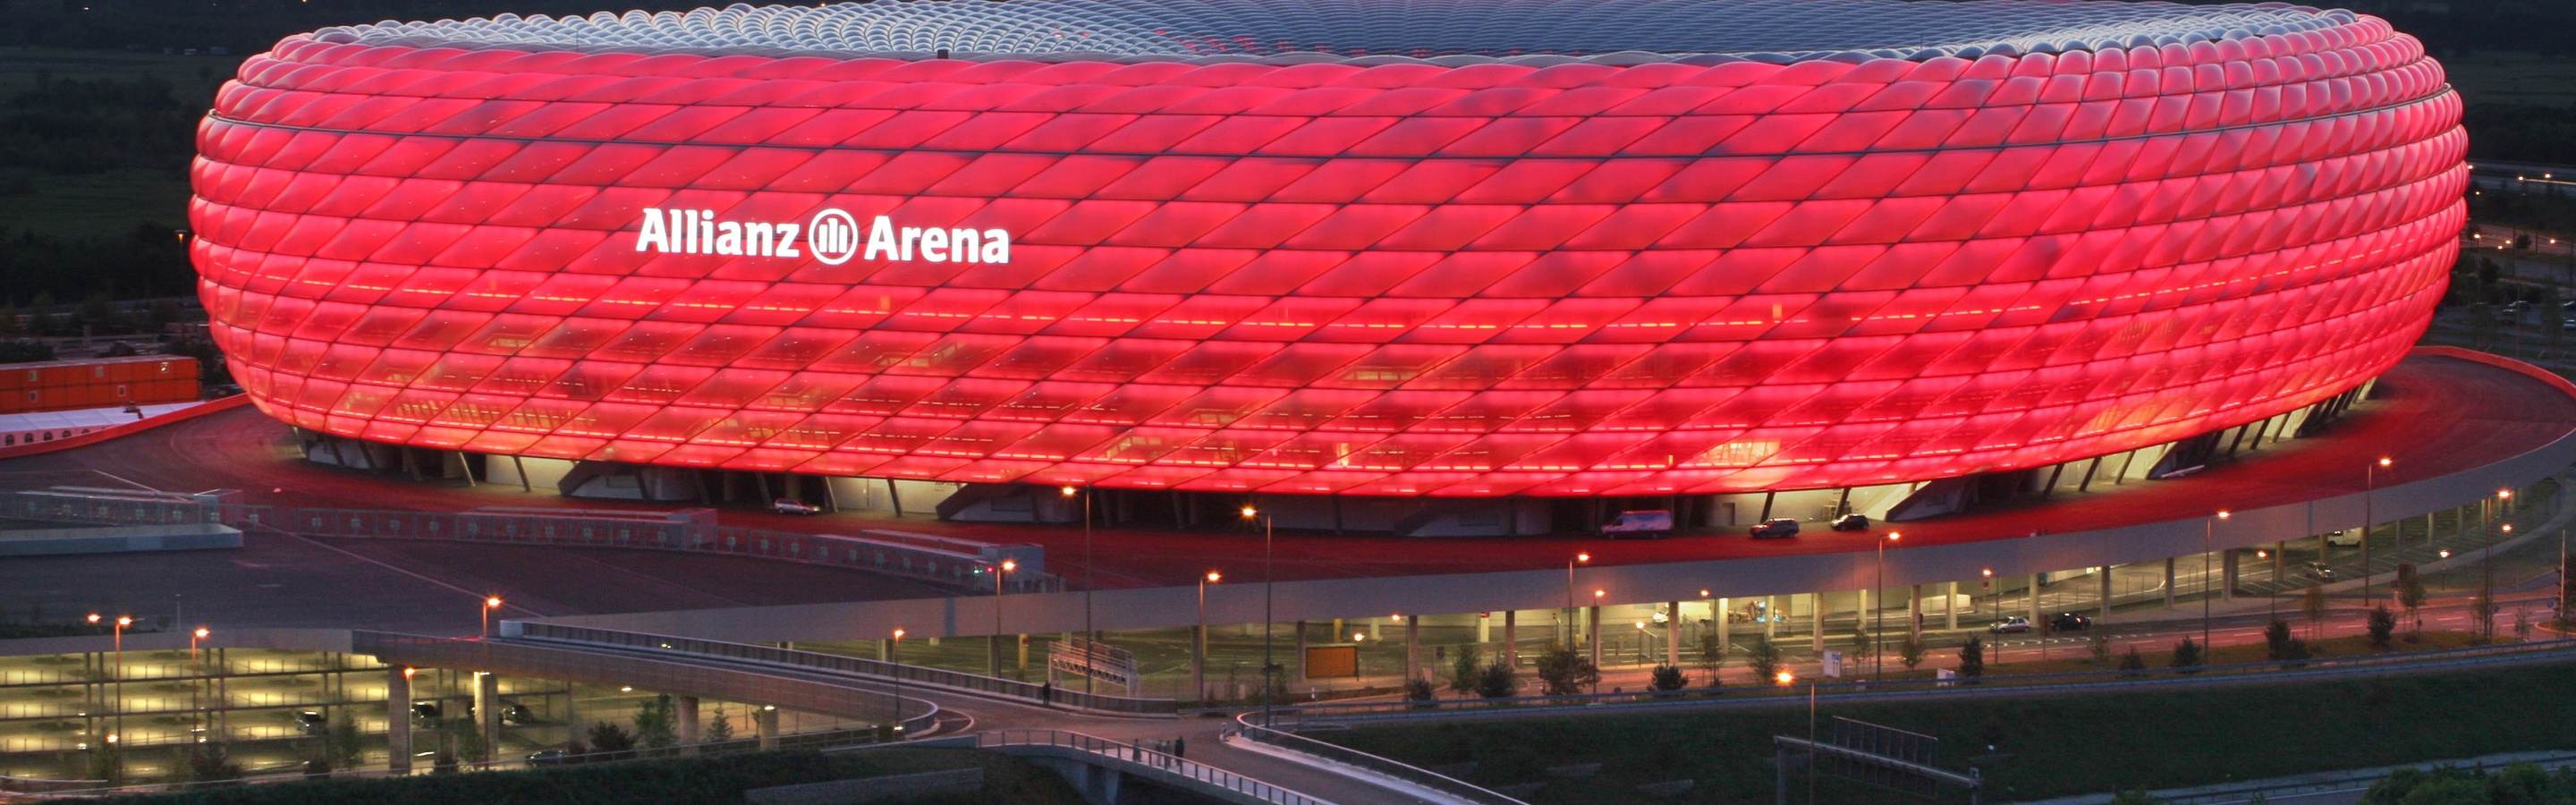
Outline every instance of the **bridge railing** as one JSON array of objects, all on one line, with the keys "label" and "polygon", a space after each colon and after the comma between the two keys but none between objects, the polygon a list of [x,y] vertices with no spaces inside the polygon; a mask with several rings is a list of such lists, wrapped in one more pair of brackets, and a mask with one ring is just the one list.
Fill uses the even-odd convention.
[{"label": "bridge railing", "polygon": [[523,638],[676,652],[857,675],[984,694],[1034,703],[1123,715],[1158,716],[1177,715],[1178,709],[1174,700],[1118,697],[1064,690],[1038,684],[929,667],[757,645],[536,622],[510,622],[503,633]]},{"label": "bridge railing", "polygon": [[1139,743],[1125,743],[1077,732],[1047,729],[1011,729],[984,732],[978,735],[978,747],[983,748],[1002,748],[1020,746],[1058,747],[1126,764],[1141,766],[1273,805],[1332,805],[1324,801],[1262,781],[1144,747]]},{"label": "bridge railing", "polygon": [[941,711],[935,702],[911,696],[892,696],[733,668],[677,662],[645,664],[562,647],[504,641],[458,639],[364,631],[352,632],[352,652],[377,656],[402,665],[505,672],[557,679],[594,681],[613,678],[647,690],[680,693],[720,690],[719,698],[881,719],[893,717],[893,706],[901,706],[905,732],[918,735],[934,728]]},{"label": "bridge railing", "polygon": [[1259,725],[1253,721],[1259,717],[1257,713],[1247,713],[1238,717],[1239,734],[1247,739],[1282,750],[1364,770],[1452,796],[1464,801],[1489,805],[1528,805],[1522,801],[1461,780],[1380,756]]}]

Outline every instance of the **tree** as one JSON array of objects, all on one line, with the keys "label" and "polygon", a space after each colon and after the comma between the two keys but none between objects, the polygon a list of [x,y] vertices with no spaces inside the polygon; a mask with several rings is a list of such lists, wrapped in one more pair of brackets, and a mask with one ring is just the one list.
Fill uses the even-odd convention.
[{"label": "tree", "polygon": [[713,716],[705,732],[705,741],[712,743],[719,743],[733,740],[733,730],[724,707],[720,705],[715,708]]},{"label": "tree", "polygon": [[1474,692],[1483,672],[1484,664],[1481,651],[1476,645],[1463,645],[1458,647],[1453,659],[1447,686],[1451,692],[1465,694]]},{"label": "tree", "polygon": [[2112,654],[2111,645],[2111,639],[2107,629],[2092,629],[2088,637],[2088,647],[2094,663],[2098,664],[2109,660]]},{"label": "tree", "polygon": [[473,723],[459,723],[454,727],[456,734],[454,743],[456,755],[465,762],[479,764],[490,761],[490,748],[483,739],[481,731]]},{"label": "tree", "polygon": [[642,703],[632,718],[634,726],[634,742],[646,748],[657,749],[672,746],[677,743],[675,732],[675,707],[669,694],[661,694]]},{"label": "tree", "polygon": [[1898,657],[1901,663],[1910,673],[1925,659],[1928,652],[1928,645],[1920,633],[1909,633],[1898,646]]},{"label": "tree", "polygon": [[607,722],[596,722],[586,732],[592,752],[608,755],[605,759],[624,759],[631,756],[636,744],[636,737],[621,726]]},{"label": "tree", "polygon": [[2122,655],[2117,666],[2123,672],[2133,675],[2142,673],[2147,670],[2146,662],[2141,654],[2135,646],[2131,644]]},{"label": "tree", "polygon": [[1985,664],[1984,645],[1981,636],[1971,635],[1959,651],[1959,664],[1957,676],[1967,679],[1976,679],[1982,676]]},{"label": "tree", "polygon": [[200,783],[236,780],[243,778],[244,770],[239,764],[230,762],[224,745],[220,742],[208,742],[190,745],[186,754],[187,780]]},{"label": "tree", "polygon": [[1650,689],[1659,692],[1678,691],[1687,685],[1687,678],[1681,668],[1671,665],[1657,665],[1652,672],[1649,684]]},{"label": "tree", "polygon": [[2172,651],[2168,667],[2182,673],[2192,673],[2205,664],[2203,648],[2192,639],[2186,637],[2175,645]]},{"label": "tree", "polygon": [[1751,645],[1746,652],[1746,665],[1760,682],[1766,683],[1776,677],[1780,669],[1782,657],[1780,648],[1766,635],[1757,634],[1752,639]]},{"label": "tree", "polygon": [[1538,661],[1537,673],[1542,683],[1543,692],[1547,695],[1569,695],[1583,693],[1588,687],[1596,686],[1600,679],[1599,669],[1579,652],[1572,648],[1551,642]]},{"label": "tree", "polygon": [[1699,655],[1703,669],[1714,676],[1721,670],[1728,653],[1728,645],[1716,633],[1704,633],[1699,640]]},{"label": "tree", "polygon": [[1404,687],[1406,701],[1418,702],[1430,702],[1436,699],[1436,690],[1431,680],[1422,676],[1414,676],[1406,680]]},{"label": "tree", "polygon": [[2304,593],[2302,608],[2310,624],[2312,637],[2319,633],[2328,611],[2326,595],[2320,582],[2311,581]]},{"label": "tree", "polygon": [[2396,618],[2384,604],[2376,605],[2368,612],[2366,627],[2369,637],[2371,647],[2384,649],[2389,646],[2389,639],[2396,626]]},{"label": "tree", "polygon": [[[2398,581],[2396,596],[2399,604],[2406,610],[2411,625],[2409,641],[2418,639],[2422,625],[2420,611],[2427,601],[2427,592],[2420,573],[2408,573]],[[2374,639],[2373,646],[2385,647],[2386,643],[2384,639]]]},{"label": "tree", "polygon": [[1479,696],[1491,699],[1512,697],[1518,693],[1520,686],[1516,670],[1511,666],[1498,660],[1485,667],[1479,677],[1475,691]]},{"label": "tree", "polygon": [[366,744],[353,719],[344,712],[340,718],[331,723],[326,741],[326,753],[330,766],[341,769],[355,769],[363,763]]},{"label": "tree", "polygon": [[2277,661],[2283,659],[2283,653],[2288,643],[2293,639],[2289,625],[2276,617],[2267,626],[2264,632],[2268,658]]},{"label": "tree", "polygon": [[106,787],[119,787],[125,784],[125,771],[118,743],[101,741],[93,744],[88,773],[89,779],[103,781]]}]

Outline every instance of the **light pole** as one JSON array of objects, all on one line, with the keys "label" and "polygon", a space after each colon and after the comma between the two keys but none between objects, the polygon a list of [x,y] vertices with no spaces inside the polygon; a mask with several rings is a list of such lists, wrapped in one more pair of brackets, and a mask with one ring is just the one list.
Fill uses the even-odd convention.
[{"label": "light pole", "polygon": [[[1594,631],[1589,642],[1589,652],[1596,673],[1591,689],[1592,694],[1598,695],[1598,673],[1600,662],[1600,645],[1603,637],[1597,633],[1598,628],[1597,619],[1594,625]],[[1603,605],[1603,600],[1606,595],[1606,589],[1594,589],[1593,594],[1592,608],[1596,616]]]},{"label": "light pole", "polygon": [[2202,595],[2204,607],[2204,632],[2201,650],[2205,663],[2211,649],[2211,601],[2216,595],[2211,589],[2211,557],[2215,522],[2228,519],[2232,514],[2226,510],[2220,510],[2205,520],[2203,564]]},{"label": "light pole", "polygon": [[503,604],[503,600],[497,596],[488,596],[484,599],[481,611],[482,623],[481,636],[486,639],[491,638],[490,617],[493,611]]},{"label": "light pole", "polygon": [[[1884,628],[1884,601],[1878,601],[1874,611],[1873,658],[1873,676],[1883,680]],[[1888,544],[1901,540],[1901,532],[1891,532],[1885,540],[1878,541],[1876,578],[1872,596],[1883,595],[1884,587],[1884,554]]]},{"label": "light pole", "polygon": [[[200,627],[193,630],[190,639],[190,658],[192,678],[191,691],[192,722],[202,729],[203,722],[203,709],[201,695],[204,680],[198,647],[199,641],[209,636],[210,632],[208,628]],[[197,736],[197,742],[205,742],[205,736],[201,731]]]},{"label": "light pole", "polygon": [[1264,629],[1263,656],[1263,726],[1268,729],[1275,723],[1273,706],[1279,686],[1275,679],[1278,669],[1273,658],[1273,586],[1275,582],[1275,569],[1273,549],[1275,518],[1260,513],[1254,506],[1247,504],[1241,508],[1241,516],[1248,521],[1258,517],[1263,527],[1264,539]]},{"label": "light pole", "polygon": [[901,628],[895,628],[891,633],[892,638],[888,653],[889,661],[898,667],[892,669],[894,680],[892,699],[894,715],[893,731],[899,733],[905,730],[902,693],[903,675],[900,669],[900,642],[907,632]]},{"label": "light pole", "polygon": [[1566,576],[1566,613],[1564,617],[1562,642],[1569,650],[1573,648],[1573,627],[1572,620],[1578,616],[1574,602],[1574,568],[1579,563],[1589,563],[1589,552],[1581,552],[1568,560]]},{"label": "light pole", "polygon": [[[2495,542],[2513,533],[2513,525],[2508,521],[2499,526],[2500,533],[2486,540],[2481,561],[2483,567],[2482,598],[2478,605],[2485,609],[2478,613],[2482,638],[2493,640],[2493,616],[2490,611],[2496,608],[2494,597],[2492,556]],[[2499,501],[2499,519],[2503,519],[2510,514],[2506,511],[2513,493],[2509,490],[2501,490],[2496,494]]]},{"label": "light pole", "polygon": [[1080,495],[1082,507],[1084,559],[1083,564],[1084,614],[1084,648],[1082,653],[1085,670],[1086,694],[1096,694],[1096,675],[1089,644],[1097,642],[1097,634],[1094,630],[1093,615],[1093,563],[1092,552],[1091,495],[1085,490],[1068,485],[1061,488],[1062,495],[1069,497]]},{"label": "light pole", "polygon": [[[114,662],[112,671],[114,678],[112,689],[115,705],[112,731],[106,740],[111,743],[117,742],[122,732],[122,714],[125,704],[122,694],[122,654],[121,641],[123,629],[133,624],[131,616],[119,616],[113,622],[113,634]],[[86,617],[92,625],[102,622],[102,615],[92,612]]]},{"label": "light pole", "polygon": [[2365,483],[2365,520],[2360,529],[2360,540],[2364,581],[2363,593],[2364,599],[2363,604],[2366,609],[2373,603],[2372,576],[2369,539],[2371,527],[2375,518],[2373,511],[2375,488],[2375,474],[2378,469],[2389,468],[2392,464],[2392,458],[2384,456],[2366,466]]},{"label": "light pole", "polygon": [[1205,661],[1207,646],[1206,590],[1208,585],[1222,580],[1221,572],[1211,569],[1203,575],[1198,585],[1198,613],[1197,626],[1192,639],[1193,649],[1191,668],[1195,694],[1202,699],[1206,698],[1205,677]]},{"label": "light pole", "polygon": [[1016,570],[1016,560],[1006,559],[992,568],[995,581],[994,626],[994,634],[988,642],[988,662],[990,674],[997,678],[1000,674],[1000,645],[1004,635],[1002,626],[1003,622],[1002,613],[1005,577],[1007,573]]}]

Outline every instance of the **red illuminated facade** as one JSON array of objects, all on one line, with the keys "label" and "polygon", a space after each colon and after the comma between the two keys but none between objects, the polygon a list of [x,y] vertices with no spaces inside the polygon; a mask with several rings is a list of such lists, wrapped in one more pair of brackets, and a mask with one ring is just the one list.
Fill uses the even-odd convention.
[{"label": "red illuminated facade", "polygon": [[2395,363],[2427,325],[2455,255],[2466,175],[2458,99],[2415,41],[2365,16],[2312,30],[2167,44],[1964,57],[1522,61],[917,58],[479,47],[295,37],[246,62],[201,130],[192,224],[203,298],[236,378],[268,414],[310,430],[382,442],[496,454],[845,476],[1372,496],[1662,495],[1874,485],[2047,465],[2163,443],[2292,411],[2352,389]]}]

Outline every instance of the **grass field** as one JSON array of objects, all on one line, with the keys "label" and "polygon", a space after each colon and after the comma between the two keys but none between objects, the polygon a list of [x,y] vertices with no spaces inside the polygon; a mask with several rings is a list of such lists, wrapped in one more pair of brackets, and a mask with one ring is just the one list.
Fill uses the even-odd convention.
[{"label": "grass field", "polygon": [[2450,79],[2467,103],[2523,103],[2561,106],[2576,102],[2576,60],[2548,60],[2534,54],[2498,52],[2440,59]]},{"label": "grass field", "polygon": [[[121,237],[140,224],[153,223],[169,228],[185,226],[189,188],[183,171],[121,170],[89,175],[63,176],[24,170],[0,170],[0,226],[22,231],[32,230],[67,237]],[[215,89],[238,69],[242,56],[185,56],[138,52],[36,48],[0,50],[0,101],[34,85],[41,71],[59,79],[129,79],[148,74],[170,81],[184,108],[201,108],[210,105]]]},{"label": "grass field", "polygon": [[[2560,694],[2576,685],[2576,664],[2365,679],[2261,684],[2191,691],[2094,693],[1867,705],[1823,701],[1812,716],[1821,725],[1843,716],[1940,738],[1935,765],[1956,771],[1976,768],[1989,780],[1989,801],[2013,801],[2133,788],[2165,788],[2524,750],[2576,748],[2576,701]],[[1311,736],[1432,768],[1475,762],[1464,778],[1486,786],[1543,783],[1522,799],[1541,804],[1647,800],[1637,785],[1686,779],[1696,782],[1688,792],[1655,802],[1769,803],[1774,791],[1771,735],[1807,736],[1811,713],[1794,701],[1778,708],[1371,727]],[[1877,803],[1898,799],[1885,791],[1825,779],[1817,784],[1818,803]],[[1591,777],[1570,776],[1569,765],[1601,763]],[[1950,791],[1939,802],[1964,802],[1964,792]],[[1792,784],[1801,796],[1807,783],[1802,776]]]}]

